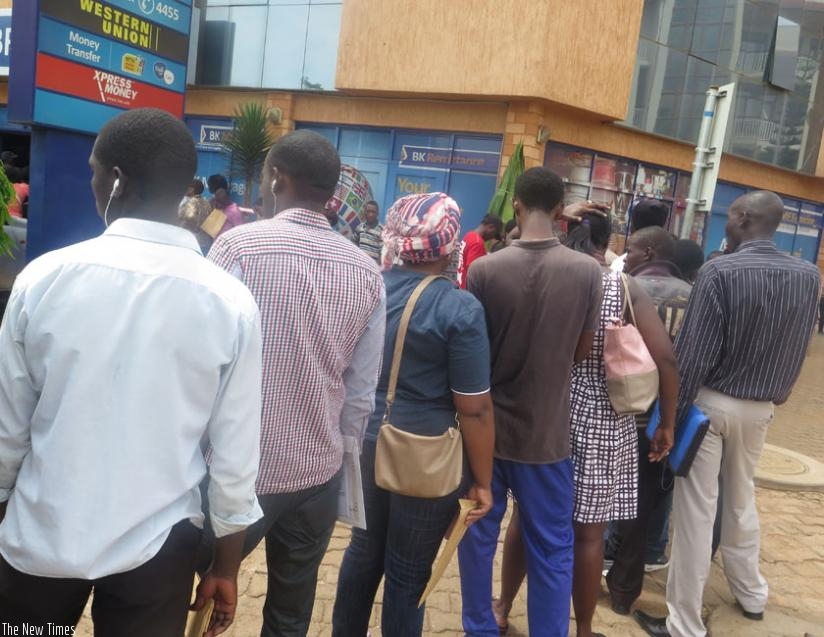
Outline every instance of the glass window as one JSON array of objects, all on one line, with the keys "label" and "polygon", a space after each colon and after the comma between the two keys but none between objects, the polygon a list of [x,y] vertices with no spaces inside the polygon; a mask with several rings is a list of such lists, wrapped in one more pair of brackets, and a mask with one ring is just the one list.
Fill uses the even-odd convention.
[{"label": "glass window", "polygon": [[493,138],[468,136],[463,136],[459,135],[455,137],[454,145],[456,150],[464,150],[495,153],[499,154],[501,150],[501,140]]},{"label": "glass window", "polygon": [[391,155],[391,133],[387,130],[344,129],[341,130],[339,148],[340,155],[348,155],[381,159],[389,159]]},{"label": "glass window", "polygon": [[738,45],[738,54],[732,65],[738,72],[751,77],[763,78],[771,48],[772,38],[777,17],[777,9],[757,5],[744,1]]},{"label": "glass window", "polygon": [[406,165],[427,165],[432,162],[422,158],[415,158],[414,152],[441,151],[435,154],[441,157],[445,154],[451,153],[452,138],[447,134],[432,134],[398,133],[396,137],[393,158],[400,161]]},{"label": "glass window", "polygon": [[301,87],[305,89],[330,90],[334,89],[337,54],[340,25],[341,4],[313,4],[309,9],[308,31],[306,42],[305,55]]},{"label": "glass window", "polygon": [[665,12],[662,20],[660,41],[672,48],[685,51],[689,50],[695,26],[698,0],[674,0],[671,2],[667,2],[665,6],[669,9],[669,13]]},{"label": "glass window", "polygon": [[206,14],[199,40],[197,83],[205,85],[224,85],[286,89],[334,90],[334,86],[342,2],[338,0],[207,0]]},{"label": "glass window", "polygon": [[261,52],[264,48],[266,33],[266,8],[254,6],[234,6],[232,7],[209,7],[206,11],[204,30],[199,39],[199,82],[205,84],[256,87],[260,85],[262,62]]},{"label": "glass window", "polygon": [[793,90],[795,83],[795,75],[798,58],[800,38],[800,25],[779,16],[777,20],[772,49],[770,55],[768,71],[768,79],[771,84],[787,90]]},{"label": "glass window", "polygon": [[[550,145],[548,149],[545,164],[550,169],[566,181],[578,184],[588,184],[590,180],[593,157],[592,153],[554,145]],[[582,199],[586,200],[588,190],[583,193]]]},{"label": "glass window", "polygon": [[296,129],[307,130],[311,130],[325,137],[333,145],[337,147],[338,143],[338,128],[334,126],[329,126],[297,123],[295,126]]},{"label": "glass window", "polygon": [[301,89],[309,9],[308,5],[291,5],[289,6],[273,6],[269,8],[267,37],[262,78],[262,87]]},{"label": "glass window", "polygon": [[802,29],[799,46],[799,53],[795,71],[795,83],[793,92],[798,96],[808,100],[815,95],[824,52],[824,28],[821,32],[812,34]]},{"label": "glass window", "polygon": [[646,0],[644,4],[640,33],[642,37],[648,38],[652,40],[658,40],[659,36],[663,10],[663,0]]},{"label": "glass window", "polygon": [[794,170],[803,169],[804,159],[801,155],[803,144],[810,135],[809,127],[810,123],[810,104],[802,98],[792,95],[786,95],[782,103],[783,111],[779,116],[780,126],[777,132],[775,163],[780,166]]}]

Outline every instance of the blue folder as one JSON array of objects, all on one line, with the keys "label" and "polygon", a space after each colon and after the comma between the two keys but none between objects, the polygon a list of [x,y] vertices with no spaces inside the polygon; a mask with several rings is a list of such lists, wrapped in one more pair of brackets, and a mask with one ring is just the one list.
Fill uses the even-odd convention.
[{"label": "blue folder", "polygon": [[[710,425],[710,419],[697,406],[693,405],[682,422],[676,426],[674,445],[667,458],[671,470],[677,476],[686,476],[691,466]],[[660,406],[658,401],[655,402],[646,431],[647,436],[651,441],[660,422]]]}]

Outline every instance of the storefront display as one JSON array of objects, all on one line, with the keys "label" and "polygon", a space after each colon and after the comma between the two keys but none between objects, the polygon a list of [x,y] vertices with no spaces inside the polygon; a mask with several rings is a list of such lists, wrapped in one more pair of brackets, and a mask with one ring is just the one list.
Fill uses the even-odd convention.
[{"label": "storefront display", "polygon": [[623,239],[628,231],[629,217],[633,204],[641,198],[654,198],[663,200],[672,211],[678,177],[677,172],[658,167],[639,163],[629,159],[611,156],[557,144],[550,144],[547,149],[546,165],[566,181],[566,200],[568,204],[589,199],[609,206],[613,222],[613,230],[618,247],[623,246]]},{"label": "storefront display", "polygon": [[[654,198],[664,203],[671,210],[666,228],[678,237],[681,233],[691,178],[690,174],[663,167],[560,144],[548,144],[546,154],[545,165],[561,176],[565,183],[567,204],[589,199],[609,206],[613,222],[612,248],[619,251],[623,249],[632,208],[642,198]],[[824,207],[815,203],[782,196],[786,210],[783,221],[776,235],[776,244],[782,251],[815,263],[824,219]],[[697,213],[689,237],[705,247],[707,253],[722,248],[728,206],[738,197],[753,189],[720,182],[716,188],[711,214]]]},{"label": "storefront display", "polygon": [[462,208],[461,233],[474,229],[481,221],[495,192],[501,145],[501,137],[484,135],[468,135],[457,133],[415,131],[385,128],[336,126],[299,123],[296,128],[313,130],[327,137],[338,149],[342,162],[353,167],[365,180],[379,206],[383,219],[387,208],[397,199],[409,194],[443,191],[453,197]]}]

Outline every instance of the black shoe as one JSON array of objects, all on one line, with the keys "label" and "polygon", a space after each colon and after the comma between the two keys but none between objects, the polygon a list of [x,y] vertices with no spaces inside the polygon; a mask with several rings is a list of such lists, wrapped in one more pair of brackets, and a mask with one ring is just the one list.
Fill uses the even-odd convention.
[{"label": "black shoe", "polygon": [[619,615],[626,616],[630,615],[630,606],[613,600],[611,602],[611,607],[613,612]]},{"label": "black shoe", "polygon": [[763,611],[759,612],[754,612],[748,611],[744,609],[740,602],[736,599],[736,603],[745,618],[752,621],[762,621],[764,616]]},{"label": "black shoe", "polygon": [[652,637],[671,637],[666,625],[666,618],[659,618],[653,617],[639,610],[635,610],[633,615],[639,625],[646,633]]}]

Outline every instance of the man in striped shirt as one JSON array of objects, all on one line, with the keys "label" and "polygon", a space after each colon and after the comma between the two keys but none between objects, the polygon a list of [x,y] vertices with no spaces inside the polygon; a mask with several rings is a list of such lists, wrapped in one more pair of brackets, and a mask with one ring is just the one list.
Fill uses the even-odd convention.
[{"label": "man in striped shirt", "polygon": [[707,633],[701,617],[703,589],[710,570],[712,530],[718,496],[718,478],[720,473],[723,491],[721,550],[729,586],[745,618],[762,620],[769,587],[759,571],[760,530],[755,500],[753,477],[775,405],[786,402],[798,377],[814,326],[821,274],[814,265],[779,252],[772,240],[785,211],[781,199],[772,192],[756,191],[735,200],[729,209],[726,233],[730,254],[710,261],[700,270],[676,344],[682,383],[679,399],[679,423],[694,401],[710,417],[711,425],[687,477],[676,477],[674,504],[675,529],[667,589],[668,619],[656,619],[636,610],[636,619],[653,636],[698,637]]},{"label": "man in striped shirt", "polygon": [[306,635],[312,614],[318,570],[336,520],[344,435],[361,440],[372,411],[385,335],[385,291],[377,265],[351,242],[331,228],[324,211],[338,181],[340,162],[335,148],[319,134],[303,130],[281,137],[271,148],[261,174],[265,208],[276,212],[274,218],[236,228],[218,238],[208,255],[210,259],[239,278],[250,289],[261,311],[263,342],[263,381],[260,462],[256,491],[265,518],[249,529],[243,554],[247,554],[265,537],[269,588],[263,611],[262,637]]},{"label": "man in striped shirt", "polygon": [[364,204],[364,213],[365,221],[358,226],[355,235],[355,243],[369,256],[379,265],[381,264],[381,257],[383,245],[382,232],[383,234],[383,226],[378,222],[379,212],[378,202],[374,201],[369,201]]}]

